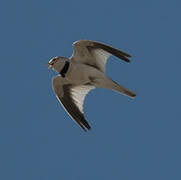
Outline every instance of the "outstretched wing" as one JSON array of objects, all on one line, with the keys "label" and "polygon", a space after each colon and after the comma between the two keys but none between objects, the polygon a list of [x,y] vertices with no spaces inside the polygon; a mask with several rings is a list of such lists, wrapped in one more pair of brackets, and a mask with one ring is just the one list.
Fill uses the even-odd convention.
[{"label": "outstretched wing", "polygon": [[72,57],[70,59],[75,61],[79,63],[87,64],[95,67],[103,72],[105,72],[105,66],[108,58],[112,55],[113,55],[127,62],[129,62],[131,61],[127,58],[132,56],[128,55],[130,54],[124,53],[124,52],[109,46],[102,43],[97,42],[88,40],[80,40],[73,43],[73,47],[74,49]]},{"label": "outstretched wing", "polygon": [[63,78],[60,76],[56,76],[52,81],[52,86],[57,98],[58,98],[59,101],[73,120],[85,131],[86,131],[86,127],[88,130],[91,129],[91,128],[87,121],[86,120],[83,113],[83,105],[86,94],[92,89],[95,87],[90,85],[79,86],[75,86],[71,84]]}]

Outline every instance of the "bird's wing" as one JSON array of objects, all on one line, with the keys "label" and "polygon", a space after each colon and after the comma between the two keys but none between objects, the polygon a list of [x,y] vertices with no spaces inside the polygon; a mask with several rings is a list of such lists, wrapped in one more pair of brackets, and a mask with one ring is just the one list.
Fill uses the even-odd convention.
[{"label": "bird's wing", "polygon": [[90,85],[76,86],[75,86],[71,84],[59,75],[52,79],[52,86],[57,98],[58,98],[59,101],[73,120],[74,120],[85,132],[87,127],[88,131],[91,127],[86,120],[83,113],[83,105],[86,94],[92,89],[96,87]]},{"label": "bird's wing", "polygon": [[88,40],[80,40],[73,43],[73,49],[74,49],[71,59],[79,63],[87,64],[95,67],[103,72],[105,72],[105,67],[107,60],[109,57],[109,56],[113,55],[127,62],[129,62],[131,61],[127,58],[132,56],[119,50],[109,46],[102,43],[97,42]]}]

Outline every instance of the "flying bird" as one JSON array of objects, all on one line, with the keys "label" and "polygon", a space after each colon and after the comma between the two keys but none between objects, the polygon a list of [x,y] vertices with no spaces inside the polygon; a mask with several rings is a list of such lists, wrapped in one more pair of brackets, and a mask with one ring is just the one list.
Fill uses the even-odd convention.
[{"label": "flying bird", "polygon": [[129,57],[131,57],[130,55],[112,47],[102,43],[89,40],[80,40],[73,43],[73,55],[69,58],[57,56],[52,58],[48,63],[48,67],[58,72],[58,75],[52,79],[52,87],[57,98],[71,118],[85,131],[91,129],[90,125],[89,125],[84,116],[83,109],[83,105],[86,94],[91,90],[97,87],[100,88],[104,88],[112,90],[132,98],[136,96],[136,94],[115,82],[109,78],[105,74],[105,68],[107,60],[111,55],[113,55],[121,59],[126,62],[130,62]]}]

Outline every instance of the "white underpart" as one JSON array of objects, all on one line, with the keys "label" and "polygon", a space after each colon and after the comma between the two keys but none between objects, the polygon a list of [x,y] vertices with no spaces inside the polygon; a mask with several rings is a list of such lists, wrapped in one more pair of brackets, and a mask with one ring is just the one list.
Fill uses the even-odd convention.
[{"label": "white underpart", "polygon": [[95,57],[97,61],[96,65],[97,63],[98,65],[102,71],[103,72],[105,72],[105,68],[107,60],[111,55],[111,54],[101,49],[95,49],[97,50],[93,50],[94,57]]},{"label": "white underpart", "polygon": [[88,94],[89,91],[95,88],[94,86],[84,85],[80,86],[77,86],[72,88],[71,90],[72,98],[73,98],[75,103],[78,107],[83,114],[83,105],[86,94]]}]

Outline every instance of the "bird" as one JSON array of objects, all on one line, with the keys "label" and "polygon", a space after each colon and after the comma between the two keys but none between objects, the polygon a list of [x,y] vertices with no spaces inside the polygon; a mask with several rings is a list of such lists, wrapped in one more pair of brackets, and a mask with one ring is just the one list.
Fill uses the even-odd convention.
[{"label": "bird", "polygon": [[69,58],[58,56],[51,58],[47,64],[49,68],[57,72],[59,74],[52,78],[52,87],[55,94],[60,103],[64,108],[71,118],[85,131],[90,130],[91,127],[85,118],[83,110],[83,105],[85,97],[89,91],[95,88],[103,88],[112,90],[132,98],[137,94],[120,85],[114,81],[110,78],[106,76],[105,71],[106,62],[111,55],[113,55],[122,60],[126,62],[130,62],[129,58],[132,56],[120,50],[100,42],[89,40],[78,40],[73,43],[73,55]]}]

